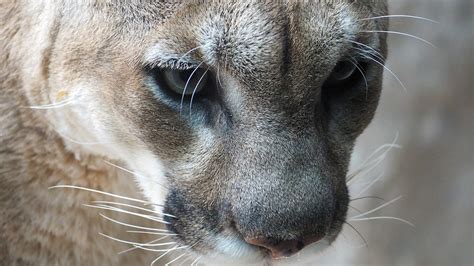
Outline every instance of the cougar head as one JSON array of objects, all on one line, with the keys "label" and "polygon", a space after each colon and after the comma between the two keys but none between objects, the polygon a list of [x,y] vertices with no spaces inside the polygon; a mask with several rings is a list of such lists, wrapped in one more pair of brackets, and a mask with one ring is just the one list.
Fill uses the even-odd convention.
[{"label": "cougar head", "polygon": [[110,2],[76,1],[63,5],[56,3],[49,13],[62,14],[41,24],[48,30],[48,47],[38,48],[47,60],[37,60],[47,64],[43,90],[29,92],[30,102],[69,100],[74,102],[65,108],[50,110],[45,116],[57,131],[71,139],[97,143],[97,145],[78,145],[65,139],[69,148],[80,153],[98,154],[120,162],[135,172],[137,181],[145,196],[162,212],[178,243],[207,258],[224,258],[241,262],[289,256],[314,243],[329,243],[335,239],[344,222],[348,204],[348,192],[345,180],[351,153],[356,139],[371,121],[377,105],[381,88],[383,59],[369,60],[375,54],[386,55],[386,35],[375,32],[387,30],[387,21],[366,19],[386,15],[386,1],[363,1],[337,0],[332,1],[194,1],[173,2],[149,1],[114,1]]}]

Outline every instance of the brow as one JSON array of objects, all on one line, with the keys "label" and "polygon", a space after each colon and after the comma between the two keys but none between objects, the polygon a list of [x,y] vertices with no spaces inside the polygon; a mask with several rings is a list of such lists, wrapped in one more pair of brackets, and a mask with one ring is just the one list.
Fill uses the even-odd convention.
[{"label": "brow", "polygon": [[156,44],[147,50],[145,54],[144,61],[144,65],[150,67],[166,67],[180,69],[187,69],[195,67],[200,63],[194,55],[203,46],[199,46],[192,48],[185,52],[181,53],[169,48],[167,45],[160,44]]}]

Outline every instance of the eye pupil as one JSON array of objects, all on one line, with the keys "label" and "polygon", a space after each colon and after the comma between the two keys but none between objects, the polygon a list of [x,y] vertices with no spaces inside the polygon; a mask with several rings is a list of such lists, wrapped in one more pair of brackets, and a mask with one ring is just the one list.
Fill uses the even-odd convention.
[{"label": "eye pupil", "polygon": [[208,70],[201,68],[194,68],[192,69],[183,70],[173,69],[165,69],[161,71],[155,78],[162,88],[167,89],[167,90],[179,95],[190,96],[193,94],[198,94],[202,92],[205,88],[209,86],[209,74]]},{"label": "eye pupil", "polygon": [[340,62],[335,66],[335,67],[331,75],[330,80],[338,82],[343,81],[349,79],[354,73],[357,68],[356,64],[350,61],[345,60]]},{"label": "eye pupil", "polygon": [[355,59],[351,60],[350,59],[346,59],[338,62],[328,77],[323,84],[322,88],[323,92],[326,96],[331,95],[340,95],[346,91],[350,92],[354,92],[359,91],[352,88],[359,88],[365,84],[364,88],[367,87],[367,71],[369,66],[367,62],[363,60],[359,60]]},{"label": "eye pupil", "polygon": [[178,71],[179,75],[182,80],[186,80],[190,77],[194,70],[195,69],[191,69],[191,70]]}]

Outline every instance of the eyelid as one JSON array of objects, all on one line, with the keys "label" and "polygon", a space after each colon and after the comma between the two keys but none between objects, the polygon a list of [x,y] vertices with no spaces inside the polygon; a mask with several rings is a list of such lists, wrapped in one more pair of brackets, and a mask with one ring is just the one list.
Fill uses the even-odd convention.
[{"label": "eyelid", "polygon": [[194,68],[198,66],[200,62],[193,57],[189,52],[177,52],[175,48],[171,46],[167,43],[162,43],[158,42],[148,49],[144,53],[142,61],[142,65],[146,68],[167,68],[180,70],[184,70]]},{"label": "eyelid", "polygon": [[166,60],[159,60],[145,63],[145,68],[149,69],[158,68],[180,70],[186,70],[195,68],[199,66],[199,62],[195,61],[185,61],[178,59],[170,59]]}]

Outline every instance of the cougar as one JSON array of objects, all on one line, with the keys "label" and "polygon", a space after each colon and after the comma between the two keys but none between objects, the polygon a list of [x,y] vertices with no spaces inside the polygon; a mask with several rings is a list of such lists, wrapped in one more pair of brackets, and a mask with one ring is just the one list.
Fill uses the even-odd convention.
[{"label": "cougar", "polygon": [[346,180],[352,149],[357,138],[372,120],[381,92],[384,58],[386,54],[387,6],[385,1],[375,0],[248,1],[68,0],[0,0],[0,262],[5,265],[113,265],[214,264],[274,264],[286,257],[289,264],[300,251],[312,256],[335,240],[345,221],[349,198]]}]

